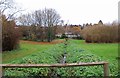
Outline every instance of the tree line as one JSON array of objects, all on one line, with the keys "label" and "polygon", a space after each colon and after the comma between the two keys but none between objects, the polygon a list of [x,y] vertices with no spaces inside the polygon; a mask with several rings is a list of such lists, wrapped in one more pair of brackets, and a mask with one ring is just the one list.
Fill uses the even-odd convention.
[{"label": "tree line", "polygon": [[55,9],[49,8],[48,9],[46,8],[42,10],[38,10],[34,12],[22,15],[18,18],[17,17],[17,21],[19,25],[19,27],[22,32],[23,37],[28,40],[35,40],[46,41],[51,42],[54,38],[55,40],[55,34],[56,26],[59,24],[60,20],[60,16]]}]

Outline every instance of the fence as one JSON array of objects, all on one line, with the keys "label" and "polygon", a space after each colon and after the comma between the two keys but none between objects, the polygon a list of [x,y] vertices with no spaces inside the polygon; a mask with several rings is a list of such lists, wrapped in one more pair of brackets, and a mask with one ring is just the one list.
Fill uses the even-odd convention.
[{"label": "fence", "polygon": [[13,67],[22,68],[33,68],[31,67],[36,68],[43,67],[41,68],[45,67],[49,67],[47,68],[52,67],[70,67],[83,66],[92,66],[99,65],[103,65],[104,71],[104,75],[105,77],[109,76],[108,63],[106,62],[93,62],[89,63],[73,63],[67,64],[69,63],[61,64],[0,64],[1,67],[2,65],[2,73],[4,77],[4,72],[5,68],[15,68]]}]

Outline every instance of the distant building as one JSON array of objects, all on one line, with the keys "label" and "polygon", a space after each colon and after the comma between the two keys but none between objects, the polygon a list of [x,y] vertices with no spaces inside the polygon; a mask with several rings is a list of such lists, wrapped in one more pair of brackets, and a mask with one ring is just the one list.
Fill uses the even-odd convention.
[{"label": "distant building", "polygon": [[103,23],[101,19],[98,23],[98,25],[103,25]]},{"label": "distant building", "polygon": [[56,35],[57,37],[61,37],[63,35],[61,34],[65,34],[68,38],[71,38],[80,37],[81,25],[73,25],[65,26],[67,25],[63,26],[61,27],[63,28],[58,28],[57,31]]},{"label": "distant building", "polygon": [[94,24],[94,26],[98,26],[96,25],[103,26],[104,25],[101,19],[98,23],[99,24]]}]

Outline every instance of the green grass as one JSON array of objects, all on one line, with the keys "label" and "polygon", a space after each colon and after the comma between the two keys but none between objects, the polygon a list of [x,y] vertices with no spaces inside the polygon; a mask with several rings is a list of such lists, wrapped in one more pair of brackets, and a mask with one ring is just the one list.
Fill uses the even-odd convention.
[{"label": "green grass", "polygon": [[[70,40],[70,42],[76,44],[77,46],[77,47],[90,51],[90,52],[99,56],[103,58],[104,59],[106,60],[104,61],[114,62],[118,56],[118,44],[116,43],[99,43],[101,44],[95,43],[85,43],[85,41],[83,40]],[[20,59],[26,56],[31,55],[35,53],[43,51],[49,48],[51,48],[55,46],[54,44],[50,45],[46,45],[34,44],[22,43],[24,42],[20,43],[20,49],[12,51],[6,52],[5,51],[2,55],[3,58],[2,59],[3,63],[9,63],[13,60]]]},{"label": "green grass", "polygon": [[24,42],[20,43],[20,48],[16,50],[5,52],[2,54],[2,62],[5,63],[10,63],[11,61],[21,59],[26,56],[31,55],[35,53],[43,51],[49,48],[51,48],[55,45],[45,45],[35,44],[23,43]]},{"label": "green grass", "polygon": [[71,40],[71,42],[77,44],[78,46],[79,47],[86,50],[90,51],[92,53],[97,55],[101,57],[106,61],[111,62],[111,63],[115,61],[116,63],[117,61],[117,59],[116,59],[118,56],[118,44],[116,43],[85,43],[85,41],[83,40]]}]

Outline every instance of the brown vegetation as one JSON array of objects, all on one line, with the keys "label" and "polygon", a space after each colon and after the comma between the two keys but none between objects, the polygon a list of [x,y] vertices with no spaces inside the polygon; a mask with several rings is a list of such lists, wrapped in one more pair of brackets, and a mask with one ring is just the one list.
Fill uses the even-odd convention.
[{"label": "brown vegetation", "polygon": [[[16,22],[12,20],[10,21],[6,20],[6,18],[3,14],[2,19],[4,22],[2,22],[2,51],[10,51],[14,49],[18,48],[19,39],[20,35],[19,31],[16,26],[15,23]],[[7,21],[4,21],[5,20]]]},{"label": "brown vegetation", "polygon": [[49,44],[54,44],[63,43],[65,41],[63,40],[54,40],[50,42],[40,42],[30,41],[20,40],[21,43],[25,43],[34,44],[41,44],[39,45],[44,44],[42,45],[46,44],[44,45]]},{"label": "brown vegetation", "polygon": [[120,42],[119,38],[118,37],[118,26],[116,25],[112,26],[114,25],[92,25],[94,26],[89,26],[85,28],[81,31],[82,36],[85,40],[87,42],[102,43],[107,43],[116,42]]}]

